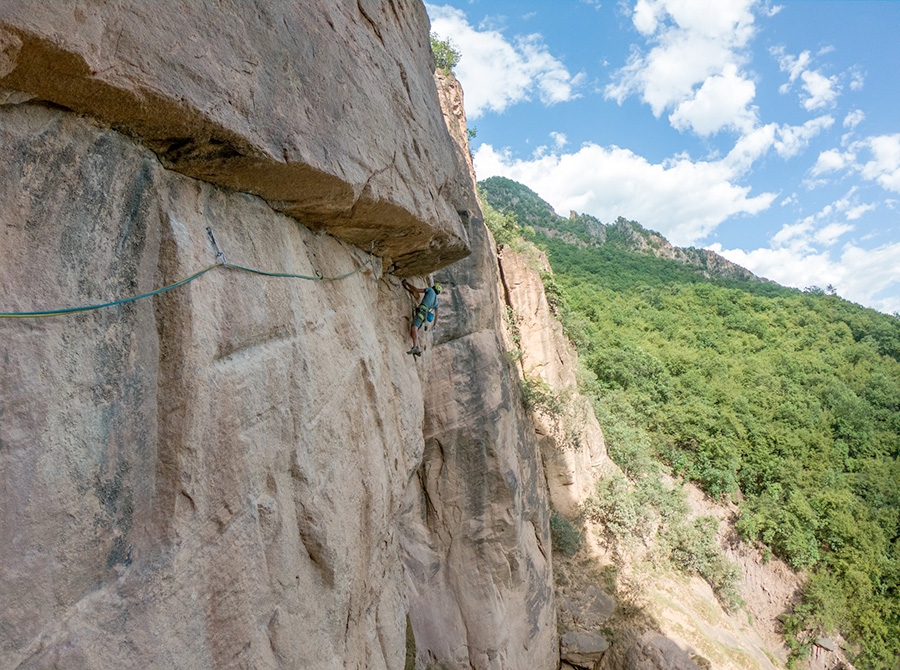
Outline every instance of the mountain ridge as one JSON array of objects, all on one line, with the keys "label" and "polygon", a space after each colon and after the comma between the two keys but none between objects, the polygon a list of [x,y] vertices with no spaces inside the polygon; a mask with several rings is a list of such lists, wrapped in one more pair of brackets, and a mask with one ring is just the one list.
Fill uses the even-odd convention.
[{"label": "mountain ridge", "polygon": [[756,275],[749,270],[726,259],[713,251],[691,247],[684,248],[673,245],[660,233],[646,228],[639,223],[620,216],[614,222],[605,224],[592,215],[571,211],[568,218],[561,216],[535,192],[523,184],[507,178],[494,176],[479,182],[479,189],[492,207],[504,213],[514,209],[521,225],[552,238],[556,237],[571,244],[599,247],[610,244],[624,251],[650,255],[675,261],[696,268],[703,277],[735,280],[776,283]]}]

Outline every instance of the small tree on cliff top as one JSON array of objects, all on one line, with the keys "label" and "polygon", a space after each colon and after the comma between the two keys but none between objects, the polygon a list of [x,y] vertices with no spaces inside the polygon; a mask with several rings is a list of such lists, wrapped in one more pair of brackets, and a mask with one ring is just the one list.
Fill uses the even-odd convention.
[{"label": "small tree on cliff top", "polygon": [[449,39],[445,40],[441,40],[436,33],[431,33],[430,37],[431,43],[431,48],[435,59],[436,69],[441,70],[444,74],[449,76],[453,73],[453,69],[459,61],[461,54],[455,47]]}]

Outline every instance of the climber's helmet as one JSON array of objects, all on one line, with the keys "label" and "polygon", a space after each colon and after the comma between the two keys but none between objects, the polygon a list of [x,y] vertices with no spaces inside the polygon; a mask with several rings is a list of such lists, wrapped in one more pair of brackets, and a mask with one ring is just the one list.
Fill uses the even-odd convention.
[{"label": "climber's helmet", "polygon": [[433,290],[434,290],[436,294],[440,294],[442,291],[442,287],[440,284],[436,283],[435,285],[434,283]]}]

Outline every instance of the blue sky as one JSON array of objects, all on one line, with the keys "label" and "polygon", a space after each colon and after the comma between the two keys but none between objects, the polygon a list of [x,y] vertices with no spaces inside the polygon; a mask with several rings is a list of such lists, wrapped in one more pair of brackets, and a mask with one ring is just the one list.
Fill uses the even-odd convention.
[{"label": "blue sky", "polygon": [[792,287],[834,286],[843,298],[890,313],[900,311],[900,82],[900,1],[824,0],[447,0],[427,5],[434,33],[451,40],[463,55],[455,71],[464,89],[469,127],[478,130],[472,144],[478,180],[499,174],[528,185],[564,216],[571,210],[592,214],[607,223],[622,215],[664,235],[675,245],[709,248],[760,275]]}]

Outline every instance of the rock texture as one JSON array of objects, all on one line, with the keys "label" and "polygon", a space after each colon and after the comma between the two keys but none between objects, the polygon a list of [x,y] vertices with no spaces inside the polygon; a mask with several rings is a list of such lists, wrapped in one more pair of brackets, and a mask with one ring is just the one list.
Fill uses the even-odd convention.
[{"label": "rock texture", "polygon": [[[441,298],[441,308],[422,367],[426,368],[425,407],[425,452],[404,530],[404,563],[410,588],[410,617],[421,667],[500,669],[522,668],[549,669],[558,666],[558,646],[552,584],[548,504],[538,449],[522,405],[517,376],[504,355],[497,265],[493,242],[481,219],[471,218],[469,232],[474,254],[435,276],[450,294]],[[466,154],[465,123],[459,86],[441,79],[448,125]]]},{"label": "rock texture", "polygon": [[[415,645],[420,668],[433,661],[460,668],[555,668],[558,662],[546,494],[538,453],[500,337],[497,265],[477,208],[465,148],[455,147],[441,114],[432,76],[425,8],[413,1],[162,3],[66,1],[0,3],[0,310],[28,311],[105,302],[174,283],[214,263],[208,225],[231,263],[271,271],[331,277],[365,269],[339,281],[282,280],[215,266],[195,281],[153,298],[96,311],[44,319],[0,320],[0,668],[254,668],[401,668]],[[437,336],[420,362],[406,355],[410,301],[386,267],[402,275],[435,270],[468,254],[470,235],[477,253],[439,276],[447,286]]]},{"label": "rock texture", "polygon": [[236,0],[220,3],[63,0],[51,3],[34,0],[0,4],[0,87],[87,114],[141,140],[158,154],[165,166],[198,179],[261,196],[275,208],[360,247],[392,260],[406,275],[427,272],[467,255],[466,235],[452,195],[464,170],[442,124],[431,74],[433,70],[424,5],[416,0],[374,0],[282,3]]},{"label": "rock texture", "polygon": [[[2,495],[0,566],[2,668],[402,667],[406,606],[396,525],[407,485],[421,460],[423,409],[419,379],[403,352],[405,307],[377,268],[339,282],[281,281],[218,268],[179,290],[123,307],[52,319],[0,321],[0,488]],[[204,229],[209,224],[232,262],[263,269],[338,275],[370,259],[335,239],[302,229],[257,198],[227,191],[165,170],[151,153],[118,134],[58,110],[27,104],[1,108],[0,216],[5,263],[0,270],[0,300],[8,310],[74,305],[147,291],[208,266],[214,255]]]},{"label": "rock texture", "polygon": [[548,302],[541,277],[541,272],[550,272],[549,263],[542,253],[522,254],[505,247],[499,254],[505,300],[511,311],[513,338],[518,342],[508,341],[507,346],[520,352],[519,364],[522,376],[532,383],[541,383],[559,402],[559,412],[554,412],[538,405],[532,415],[540,446],[552,503],[557,510],[570,517],[577,516],[579,505],[590,495],[597,480],[603,472],[616,468],[607,457],[603,434],[589,401],[578,392],[575,372],[577,365],[575,354]]}]

